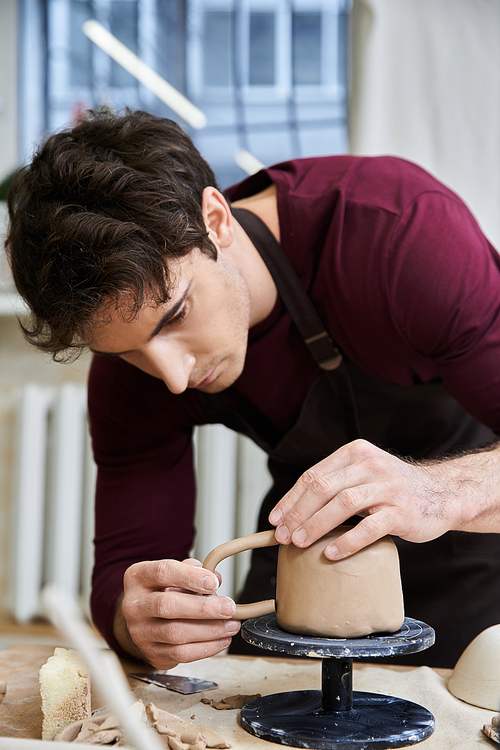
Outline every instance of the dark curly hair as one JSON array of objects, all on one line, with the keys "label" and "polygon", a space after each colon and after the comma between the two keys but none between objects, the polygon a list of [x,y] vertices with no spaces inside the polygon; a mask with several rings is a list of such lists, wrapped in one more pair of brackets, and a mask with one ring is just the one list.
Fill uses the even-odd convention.
[{"label": "dark curly hair", "polygon": [[104,302],[120,307],[125,293],[128,301],[127,314],[134,316],[145,302],[160,304],[168,300],[171,280],[168,261],[186,255],[195,247],[216,260],[216,250],[208,236],[202,216],[202,193],[206,186],[218,187],[214,174],[183,130],[175,122],[141,111],[128,111],[120,115],[92,111],[73,128],[52,135],[41,145],[29,166],[21,170],[14,180],[8,195],[9,225],[6,248],[16,288],[30,308],[31,318],[20,325],[27,340],[59,361],[73,360],[85,346],[82,335]]}]

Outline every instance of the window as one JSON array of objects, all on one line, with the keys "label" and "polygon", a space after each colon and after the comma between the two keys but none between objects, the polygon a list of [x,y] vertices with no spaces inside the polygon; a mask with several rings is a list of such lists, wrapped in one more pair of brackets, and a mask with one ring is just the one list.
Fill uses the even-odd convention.
[{"label": "window", "polygon": [[205,13],[204,18],[202,42],[203,70],[203,87],[228,87],[233,85],[231,62],[231,50],[233,42],[234,13],[222,10],[224,11],[213,11]]},{"label": "window", "polygon": [[270,86],[275,84],[276,40],[275,35],[275,26],[276,14],[272,12],[249,12],[249,30],[248,68],[249,72],[248,81],[249,86]]},{"label": "window", "polygon": [[292,12],[292,76],[294,85],[306,85],[317,86],[321,84],[322,76],[321,66],[322,50],[322,18],[321,13],[299,12]]},{"label": "window", "polygon": [[189,3],[190,25],[193,30],[188,49],[191,83],[194,96],[201,99],[217,98],[222,101],[232,95],[234,87],[242,88],[244,99],[253,102],[283,100],[289,98],[293,89],[312,95],[339,99],[345,97],[345,25],[346,3],[340,0],[241,0],[193,0]]},{"label": "window", "polygon": [[[46,131],[52,131],[74,121],[83,108],[106,106],[111,108],[138,107],[178,120],[190,133],[202,153],[213,166],[223,186],[245,176],[235,160],[237,149],[245,149],[265,164],[289,158],[345,151],[346,143],[346,22],[349,0],[22,0],[23,75],[22,96],[23,149],[25,156]],[[207,127],[194,132],[151,92],[82,34],[82,24],[92,18],[98,22],[207,114]]]}]

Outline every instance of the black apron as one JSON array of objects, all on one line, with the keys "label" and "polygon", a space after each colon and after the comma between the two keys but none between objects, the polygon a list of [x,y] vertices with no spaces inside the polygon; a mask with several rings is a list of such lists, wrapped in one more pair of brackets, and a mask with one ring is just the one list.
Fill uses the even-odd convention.
[{"label": "black apron", "polygon": [[[468,448],[487,445],[498,439],[493,432],[473,419],[446,390],[441,382],[404,386],[383,383],[369,377],[345,358],[331,340],[282,248],[264,223],[251,212],[234,208],[233,213],[258,250],[269,269],[282,299],[304,340],[305,345],[322,370],[311,386],[295,424],[275,446],[269,445],[263,438],[250,412],[230,410],[224,406],[223,394],[214,395],[200,394],[210,422],[220,422],[251,438],[268,453],[273,485],[263,501],[259,517],[258,531],[271,528],[268,518],[270,511],[304,471],[352,439],[361,437],[399,456],[418,459],[450,455]],[[436,631],[436,644],[425,652],[395,659],[400,663],[452,667],[468,643],[482,630],[500,621],[500,535],[450,532],[433,541],[417,545],[395,538],[399,550],[406,615],[429,623]],[[277,546],[253,551],[250,574],[238,599],[241,603],[275,597]],[[232,653],[262,653],[238,637],[233,640]]]}]

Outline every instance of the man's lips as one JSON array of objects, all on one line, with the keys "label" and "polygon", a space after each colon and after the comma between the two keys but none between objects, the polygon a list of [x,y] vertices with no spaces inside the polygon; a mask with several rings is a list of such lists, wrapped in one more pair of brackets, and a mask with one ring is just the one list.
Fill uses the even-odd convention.
[{"label": "man's lips", "polygon": [[215,376],[216,368],[214,368],[207,377],[196,385],[193,387],[196,389],[202,388],[212,382],[215,378]]}]

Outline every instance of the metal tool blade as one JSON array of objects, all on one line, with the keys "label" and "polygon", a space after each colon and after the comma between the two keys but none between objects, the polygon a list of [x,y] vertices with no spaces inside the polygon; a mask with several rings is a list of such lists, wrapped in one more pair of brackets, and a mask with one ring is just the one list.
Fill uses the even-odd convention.
[{"label": "metal tool blade", "polygon": [[186,695],[205,691],[217,687],[216,683],[202,679],[176,675],[166,674],[159,672],[142,674],[129,674],[130,677],[149,683]]}]

